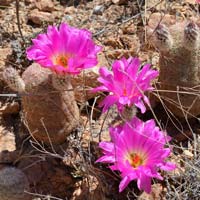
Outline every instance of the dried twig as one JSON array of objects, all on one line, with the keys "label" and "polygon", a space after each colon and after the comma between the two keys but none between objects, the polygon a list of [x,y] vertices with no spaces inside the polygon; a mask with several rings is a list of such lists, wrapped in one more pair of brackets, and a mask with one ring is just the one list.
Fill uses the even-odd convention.
[{"label": "dried twig", "polygon": [[25,40],[21,30],[20,22],[19,13],[19,0],[16,0],[16,12],[17,22],[18,30],[23,41],[25,44]]}]

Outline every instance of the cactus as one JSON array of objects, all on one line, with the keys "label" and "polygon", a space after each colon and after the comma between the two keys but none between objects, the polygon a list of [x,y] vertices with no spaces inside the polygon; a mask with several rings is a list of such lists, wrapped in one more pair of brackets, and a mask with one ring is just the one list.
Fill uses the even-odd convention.
[{"label": "cactus", "polygon": [[11,89],[20,93],[23,93],[25,90],[25,86],[24,82],[21,78],[18,73],[14,68],[10,67],[9,67],[4,70],[2,76],[3,74],[3,78],[8,85]]},{"label": "cactus", "polygon": [[[56,75],[52,73],[49,69],[43,68],[38,64],[34,63],[26,69],[22,75],[22,80],[17,73],[13,73],[11,74],[7,73],[8,69],[7,68],[3,74],[5,80],[12,88],[16,90],[20,88],[19,85],[25,85],[25,90],[24,88],[25,93],[22,97],[22,101],[23,111],[25,122],[29,130],[31,135],[37,140],[46,143],[51,143],[55,144],[62,143],[65,141],[67,135],[71,133],[73,129],[77,127],[79,123],[79,110],[75,100],[74,95],[70,81],[68,78],[63,78],[63,76]],[[17,91],[20,93],[23,90],[21,89]],[[14,71],[14,69],[9,69],[10,71]],[[12,77],[14,74],[17,78]]]},{"label": "cactus", "polygon": [[20,170],[14,167],[4,167],[4,168],[0,170],[0,199],[3,200],[26,200],[30,199],[30,197],[25,191],[29,189],[29,185],[28,180],[25,174]]},{"label": "cactus", "polygon": [[187,22],[178,22],[174,24],[166,26],[162,24],[158,25],[155,30],[151,41],[154,46],[159,50],[160,56],[159,62],[160,72],[159,80],[160,84],[158,88],[163,91],[160,94],[168,108],[176,115],[180,117],[186,116],[191,117],[200,114],[200,100],[198,96],[194,93],[199,91],[197,87],[200,83],[199,63],[200,59],[200,51],[199,42],[200,32],[199,28],[197,24],[193,22]]}]

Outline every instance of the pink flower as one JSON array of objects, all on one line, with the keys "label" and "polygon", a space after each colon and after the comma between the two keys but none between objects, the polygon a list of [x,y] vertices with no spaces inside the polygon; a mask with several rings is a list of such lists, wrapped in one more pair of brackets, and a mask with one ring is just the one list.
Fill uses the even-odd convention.
[{"label": "pink flower", "polygon": [[46,34],[39,34],[36,39],[33,39],[33,45],[26,50],[28,59],[36,61],[44,67],[49,68],[57,73],[62,74],[64,73],[77,74],[83,69],[92,67],[97,64],[97,54],[101,49],[101,47],[96,45],[95,44],[92,39],[92,35],[89,31],[68,26],[67,24],[63,23],[59,26],[59,30],[56,26],[49,26]]},{"label": "pink flower", "polygon": [[103,106],[103,112],[107,111],[113,104],[117,105],[119,111],[122,112],[125,105],[131,106],[134,104],[140,109],[143,114],[146,110],[144,105],[143,100],[148,104],[149,104],[148,98],[144,94],[145,91],[148,91],[153,89],[150,84],[151,80],[157,77],[159,73],[155,70],[150,69],[150,65],[148,64],[144,65],[142,69],[140,69],[140,62],[138,58],[131,58],[127,59],[123,58],[121,60],[117,60],[113,63],[112,68],[112,73],[105,67],[100,68],[99,72],[100,76],[98,80],[102,85],[92,90],[95,91],[104,91],[109,92],[109,95],[101,102],[100,106]]},{"label": "pink flower", "polygon": [[162,176],[158,173],[158,169],[166,170],[166,171],[175,169],[177,167],[172,163],[164,161],[170,154],[170,148],[164,148],[164,145],[170,140],[170,136],[165,136],[163,132],[156,126],[154,120],[150,120],[146,122],[142,122],[142,121],[135,117],[128,124],[128,122],[121,126],[114,127],[110,128],[110,134],[113,142],[100,142],[99,146],[103,151],[103,156],[99,158],[96,162],[109,163],[113,165],[110,166],[111,170],[117,170],[121,172],[122,179],[119,186],[119,192],[123,191],[132,180],[137,180],[137,184],[139,189],[149,193],[151,192],[151,178],[156,178],[162,180]]}]

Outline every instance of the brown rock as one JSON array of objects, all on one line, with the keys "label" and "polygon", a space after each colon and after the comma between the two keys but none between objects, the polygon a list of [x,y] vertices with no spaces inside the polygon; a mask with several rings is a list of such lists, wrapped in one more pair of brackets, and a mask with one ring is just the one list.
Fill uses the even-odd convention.
[{"label": "brown rock", "polygon": [[161,193],[165,192],[162,190],[164,190],[161,184],[153,184],[152,186],[152,190],[150,194],[148,194],[144,192],[138,197],[138,200],[162,200],[163,198],[163,194]]},{"label": "brown rock", "polygon": [[112,3],[119,5],[126,4],[127,2],[127,0],[112,0]]},{"label": "brown rock", "polygon": [[35,2],[35,0],[24,0],[25,3],[31,3]]},{"label": "brown rock", "polygon": [[36,0],[35,3],[36,7],[41,11],[46,11],[50,12],[54,10],[54,2],[53,4],[52,0]]},{"label": "brown rock", "polygon": [[35,3],[34,2],[36,1],[34,0],[25,0],[25,4]]},{"label": "brown rock", "polygon": [[9,47],[5,48],[0,48],[0,71],[2,71],[4,69],[7,57],[12,54],[12,49]]},{"label": "brown rock", "polygon": [[110,38],[107,40],[106,41],[106,45],[108,45],[112,47],[113,49],[107,46],[105,49],[106,51],[107,57],[113,59],[120,59],[121,57],[125,57],[127,58],[131,56],[133,57],[137,55],[140,49],[140,42],[138,37],[134,35],[123,35],[119,38],[114,40]]},{"label": "brown rock", "polygon": [[167,14],[163,15],[160,13],[155,13],[151,14],[149,19],[148,26],[152,28],[153,29],[155,29],[158,25],[159,23],[166,24],[164,25],[168,26],[172,25],[176,23],[176,17],[173,15],[171,15]]},{"label": "brown rock", "polygon": [[70,199],[70,198],[75,180],[72,176],[67,166],[63,164],[61,160],[53,157],[51,156],[47,156],[43,155],[44,160],[43,158],[41,161],[41,153],[34,152],[34,150],[30,148],[27,152],[27,149],[23,159],[21,159],[18,165],[18,168],[23,170],[26,175],[27,176],[30,183],[30,191],[34,193],[37,193],[46,195],[50,195],[58,198],[65,199]]},{"label": "brown rock", "polygon": [[0,2],[0,6],[8,6],[13,2],[15,1],[13,0],[3,0],[1,1]]},{"label": "brown rock", "polygon": [[52,14],[51,13],[39,11],[38,9],[35,9],[31,11],[30,12],[28,16],[28,19],[34,23],[38,25],[42,25],[45,22],[53,22],[54,20],[54,18]]},{"label": "brown rock", "polygon": [[77,12],[77,8],[76,8],[73,6],[68,6],[66,7],[64,12],[66,13],[64,14],[72,15],[72,14]]},{"label": "brown rock", "polygon": [[118,40],[117,39],[110,36],[110,37],[105,38],[104,43],[104,45],[113,47],[114,48],[119,48],[120,45]]},{"label": "brown rock", "polygon": [[[89,175],[89,176],[81,181],[80,181],[76,184],[76,188],[71,199],[72,200],[81,200],[85,199],[98,200],[107,200],[107,199],[102,191],[102,189],[103,188],[99,187],[99,183],[96,177],[91,175]],[[88,189],[88,185],[90,186]]]},{"label": "brown rock", "polygon": [[16,168],[12,167],[5,167],[0,170],[0,199],[3,200],[30,200],[30,196],[23,191],[27,191],[29,189],[29,185],[28,180],[25,174],[20,170]]},{"label": "brown rock", "polygon": [[15,142],[15,137],[14,133],[9,131],[4,128],[5,127],[0,126],[0,152],[5,151],[14,151],[16,149]]},{"label": "brown rock", "polygon": [[16,102],[8,103],[8,102],[4,105],[0,106],[0,116],[2,113],[2,115],[18,113],[20,111],[20,107],[18,102]]}]

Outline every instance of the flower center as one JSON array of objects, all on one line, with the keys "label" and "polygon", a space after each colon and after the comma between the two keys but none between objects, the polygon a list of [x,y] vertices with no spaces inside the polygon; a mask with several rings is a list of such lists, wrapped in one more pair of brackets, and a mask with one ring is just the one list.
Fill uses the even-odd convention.
[{"label": "flower center", "polygon": [[131,153],[129,156],[128,160],[131,166],[134,166],[132,167],[137,168],[139,166],[140,166],[144,164],[144,159],[139,155],[135,153]]},{"label": "flower center", "polygon": [[68,57],[63,55],[60,55],[56,57],[54,62],[55,62],[56,65],[58,65],[62,66],[66,68],[68,67]]},{"label": "flower center", "polygon": [[127,96],[127,89],[125,88],[123,88],[123,95],[126,96]]}]

